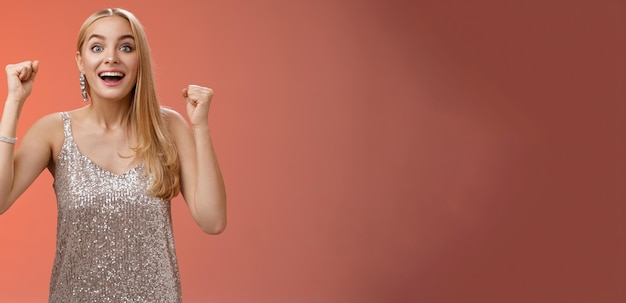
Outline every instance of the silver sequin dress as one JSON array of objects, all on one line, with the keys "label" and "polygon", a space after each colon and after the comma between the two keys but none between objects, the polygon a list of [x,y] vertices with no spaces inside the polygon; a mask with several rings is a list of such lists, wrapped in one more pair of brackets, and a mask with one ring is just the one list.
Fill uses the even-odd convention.
[{"label": "silver sequin dress", "polygon": [[147,195],[148,181],[141,177],[143,168],[141,164],[122,174],[114,174],[97,165],[80,152],[73,139],[68,112],[63,112],[65,140],[57,160],[54,176],[54,187],[58,203],[57,246],[51,277],[49,303],[89,302],[182,302],[177,258],[174,244],[169,201]]}]

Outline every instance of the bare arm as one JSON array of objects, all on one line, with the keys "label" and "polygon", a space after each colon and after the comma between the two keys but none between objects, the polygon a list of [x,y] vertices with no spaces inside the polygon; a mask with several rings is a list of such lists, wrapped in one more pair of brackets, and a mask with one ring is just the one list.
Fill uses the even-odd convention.
[{"label": "bare arm", "polygon": [[[24,138],[18,150],[14,155],[14,144],[6,142],[0,142],[0,214],[4,213],[43,170],[49,161],[50,157],[50,146],[45,134],[40,127],[28,133]],[[0,137],[15,138],[18,121],[26,98],[30,95],[39,64],[38,61],[27,61],[16,64],[10,64],[6,66],[8,89],[7,97],[0,122]]]},{"label": "bare arm", "polygon": [[191,124],[191,128],[178,113],[171,118],[171,126],[175,139],[181,163],[181,191],[195,221],[205,233],[218,234],[226,228],[226,193],[223,179],[211,139],[208,124],[208,111],[213,92],[210,88],[191,85],[183,91],[183,96],[186,100],[187,106],[187,113]]}]

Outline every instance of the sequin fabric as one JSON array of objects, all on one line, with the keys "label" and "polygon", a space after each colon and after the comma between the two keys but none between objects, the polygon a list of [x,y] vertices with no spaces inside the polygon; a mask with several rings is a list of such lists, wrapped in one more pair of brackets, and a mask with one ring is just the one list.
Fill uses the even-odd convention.
[{"label": "sequin fabric", "polygon": [[57,197],[58,213],[56,253],[51,276],[49,303],[87,302],[182,302],[178,265],[174,245],[169,201],[146,195],[149,181],[141,177],[144,168],[141,164],[122,174],[115,174],[102,168],[81,153],[73,139],[68,112],[63,112],[65,140],[57,160],[53,184]]}]

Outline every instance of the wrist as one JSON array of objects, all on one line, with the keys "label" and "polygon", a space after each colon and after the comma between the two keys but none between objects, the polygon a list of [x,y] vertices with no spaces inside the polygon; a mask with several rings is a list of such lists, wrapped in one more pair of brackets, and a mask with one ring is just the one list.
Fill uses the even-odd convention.
[{"label": "wrist", "polygon": [[204,131],[208,130],[208,121],[204,121],[204,122],[197,123],[193,123],[191,124],[191,128],[195,131]]},{"label": "wrist", "polygon": [[9,95],[5,101],[5,107],[8,106],[14,107],[16,108],[21,109],[22,105],[23,105],[24,101],[18,98],[10,96]]}]

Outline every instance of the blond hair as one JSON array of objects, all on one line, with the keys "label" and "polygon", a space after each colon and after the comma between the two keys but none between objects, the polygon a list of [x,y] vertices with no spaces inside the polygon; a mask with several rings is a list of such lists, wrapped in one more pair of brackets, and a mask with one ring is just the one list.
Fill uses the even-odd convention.
[{"label": "blond hair", "polygon": [[[176,148],[163,116],[164,112],[159,104],[156,92],[148,42],[142,25],[136,17],[128,11],[120,8],[108,8],[95,13],[86,19],[81,28],[78,36],[77,51],[80,52],[85,41],[88,27],[100,18],[114,16],[122,17],[128,21],[135,41],[139,64],[138,67],[136,84],[133,90],[133,96],[127,119],[128,126],[135,136],[137,145],[133,148],[145,166],[145,173],[151,180],[149,191],[151,195],[168,200],[176,196],[180,191],[180,166]],[[88,82],[85,89],[89,91]]]}]

